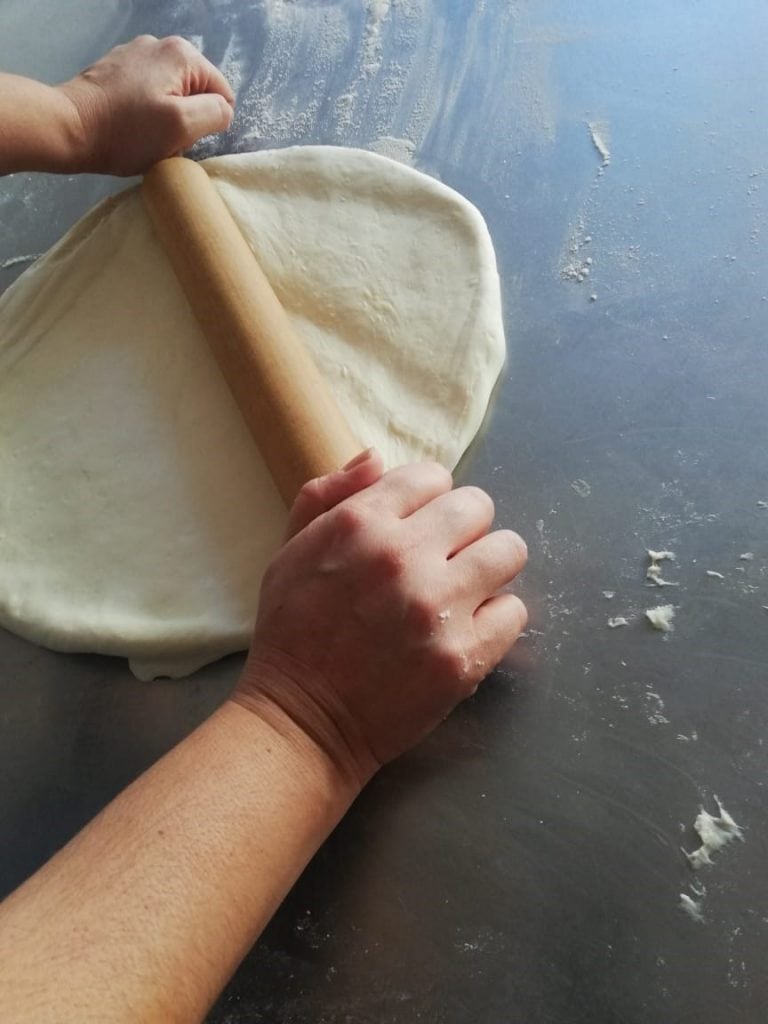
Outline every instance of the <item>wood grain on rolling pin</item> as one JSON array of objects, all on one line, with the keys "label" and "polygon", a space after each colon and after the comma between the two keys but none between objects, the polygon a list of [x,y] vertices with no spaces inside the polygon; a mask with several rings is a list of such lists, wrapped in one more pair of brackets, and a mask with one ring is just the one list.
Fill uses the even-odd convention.
[{"label": "wood grain on rolling pin", "polygon": [[159,162],[144,178],[142,194],[147,211],[191,307],[207,339],[249,429],[286,504],[290,505],[304,481],[339,468],[360,450],[328,386],[311,357],[295,333],[286,314],[232,216],[203,168],[189,159],[175,157]]}]

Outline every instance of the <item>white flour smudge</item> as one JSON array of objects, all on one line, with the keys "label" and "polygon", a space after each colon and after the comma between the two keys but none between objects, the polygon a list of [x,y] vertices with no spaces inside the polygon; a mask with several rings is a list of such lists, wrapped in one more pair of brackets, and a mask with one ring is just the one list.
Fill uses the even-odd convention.
[{"label": "white flour smudge", "polygon": [[600,122],[589,122],[588,127],[590,134],[591,140],[600,157],[602,162],[601,166],[605,168],[610,165],[611,155],[609,144],[609,128],[607,122],[602,121]]}]

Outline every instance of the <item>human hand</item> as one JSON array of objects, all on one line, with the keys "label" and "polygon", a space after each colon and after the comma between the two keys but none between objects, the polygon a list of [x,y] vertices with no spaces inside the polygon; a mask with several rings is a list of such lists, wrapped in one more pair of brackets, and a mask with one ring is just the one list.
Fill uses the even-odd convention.
[{"label": "human hand", "polygon": [[183,151],[204,135],[225,130],[232,120],[235,97],[225,77],[188,41],[176,36],[160,39],[145,34],[126,44],[117,47],[68,82],[56,87],[71,102],[74,143],[70,170],[113,174],[126,176],[144,172],[155,162]]},{"label": "human hand", "polygon": [[382,475],[381,461],[376,453],[366,453],[343,470],[311,482],[301,491],[292,512],[289,531],[294,533],[269,565],[262,583],[259,613],[249,657],[233,699],[288,731],[297,726],[327,753],[344,774],[362,786],[380,766],[419,742],[463,699],[470,695],[517,638],[527,619],[525,607],[515,595],[497,592],[517,575],[528,557],[521,537],[507,529],[489,533],[495,509],[489,496],[473,486],[454,489],[449,472],[435,463],[412,464]]}]

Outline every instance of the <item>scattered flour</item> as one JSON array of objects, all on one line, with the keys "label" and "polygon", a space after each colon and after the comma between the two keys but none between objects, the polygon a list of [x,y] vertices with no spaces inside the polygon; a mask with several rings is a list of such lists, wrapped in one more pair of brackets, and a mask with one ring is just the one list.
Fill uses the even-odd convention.
[{"label": "scattered flour", "polygon": [[628,621],[625,617],[621,616],[616,616],[618,617],[609,618],[607,622],[608,627],[612,629],[630,625]]},{"label": "scattered flour", "polygon": [[371,78],[379,71],[382,61],[382,49],[381,38],[382,26],[389,16],[392,5],[392,0],[366,0],[366,22],[364,30],[361,65],[361,72],[367,78]]},{"label": "scattered flour", "polygon": [[[202,35],[194,40],[221,68],[237,93],[236,119],[227,147],[239,151],[317,142],[371,149],[410,164],[425,146],[449,166],[470,168],[494,185],[523,150],[555,146],[558,93],[551,45],[530,30],[537,18],[517,3],[470,5],[459,36],[437,0],[363,0],[359,3],[299,3],[294,0],[263,0],[239,6],[238,14],[228,19],[230,37],[223,52],[213,52]],[[197,155],[204,157],[220,150],[221,140],[209,139],[199,145]]]},{"label": "scattered flour", "polygon": [[683,742],[694,742],[698,741],[698,732],[694,729],[689,736],[682,733],[678,733],[676,737],[677,740]]},{"label": "scattered flour", "polygon": [[372,142],[368,148],[379,154],[390,158],[407,165],[412,165],[414,160],[415,144],[408,139],[389,136],[382,136]]},{"label": "scattered flour", "polygon": [[591,235],[586,232],[584,222],[580,219],[577,223],[568,242],[568,254],[561,266],[561,274],[563,278],[577,283],[581,283],[588,279],[592,271],[593,259],[588,248],[592,241]]},{"label": "scattered flour", "polygon": [[711,570],[706,570],[705,573],[707,577],[721,579],[719,580],[724,580],[725,576],[721,573],[717,571]]},{"label": "scattered flour", "polygon": [[586,481],[582,479],[578,479],[571,482],[571,487],[580,497],[585,498],[591,495],[592,491],[591,485]]},{"label": "scattered flour", "polygon": [[600,156],[602,163],[601,165],[604,169],[610,165],[611,155],[609,144],[609,127],[607,122],[603,121],[588,122],[588,127],[592,143]]},{"label": "scattered flour", "polygon": [[656,726],[670,724],[670,720],[665,714],[665,705],[663,700],[659,694],[647,688],[644,697],[649,724]]},{"label": "scattered flour", "polygon": [[[611,161],[609,134],[609,126],[607,121],[589,121],[587,125],[590,140],[600,159],[600,164],[590,194],[569,234],[567,241],[567,253],[561,255],[559,268],[561,276],[567,280],[578,283],[582,283],[590,279],[594,269],[595,254],[585,248],[592,240],[592,236],[587,230],[588,209],[594,212],[595,200],[595,188],[599,183]],[[589,302],[596,303],[599,294],[594,290],[589,293]]]}]

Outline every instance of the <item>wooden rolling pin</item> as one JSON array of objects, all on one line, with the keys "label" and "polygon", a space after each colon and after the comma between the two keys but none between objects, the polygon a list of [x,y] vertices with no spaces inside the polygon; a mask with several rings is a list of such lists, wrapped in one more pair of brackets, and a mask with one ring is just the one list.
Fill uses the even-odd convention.
[{"label": "wooden rolling pin", "polygon": [[147,211],[181,285],[251,433],[287,506],[308,479],[339,468],[361,450],[312,358],[295,333],[286,314],[231,214],[203,168],[189,159],[176,157],[161,161],[146,174],[141,191]]}]

